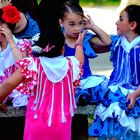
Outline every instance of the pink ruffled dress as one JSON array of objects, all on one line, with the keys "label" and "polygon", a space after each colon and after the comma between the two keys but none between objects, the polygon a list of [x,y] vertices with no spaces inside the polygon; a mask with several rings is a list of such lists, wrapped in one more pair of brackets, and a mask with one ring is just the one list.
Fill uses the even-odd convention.
[{"label": "pink ruffled dress", "polygon": [[24,140],[59,140],[57,139],[64,140],[71,140],[71,122],[76,106],[74,95],[75,93],[75,89],[76,85],[79,85],[79,80],[82,74],[82,70],[81,65],[77,59],[73,56],[68,58],[62,56],[52,58],[43,57],[35,58],[27,58],[22,60],[18,62],[18,66],[22,68],[22,75],[26,78],[24,82],[20,84],[17,88],[20,92],[25,93],[30,95],[30,96],[27,108],[26,116],[26,120],[24,134]]}]

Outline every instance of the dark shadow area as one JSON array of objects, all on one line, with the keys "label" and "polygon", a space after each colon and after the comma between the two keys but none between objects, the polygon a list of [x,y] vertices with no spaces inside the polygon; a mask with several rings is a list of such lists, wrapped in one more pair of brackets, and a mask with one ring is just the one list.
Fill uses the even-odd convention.
[{"label": "dark shadow area", "polygon": [[25,117],[9,117],[7,118],[0,118],[0,140],[23,140],[24,125],[25,121]]}]

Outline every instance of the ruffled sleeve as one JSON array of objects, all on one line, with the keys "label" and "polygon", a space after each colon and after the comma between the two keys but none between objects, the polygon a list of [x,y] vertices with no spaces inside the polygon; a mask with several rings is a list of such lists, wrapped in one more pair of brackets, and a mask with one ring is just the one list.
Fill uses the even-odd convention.
[{"label": "ruffled sleeve", "polygon": [[16,89],[23,94],[31,94],[33,92],[35,85],[36,87],[37,81],[37,69],[36,64],[33,58],[26,58],[24,59],[23,59],[17,62],[17,65],[20,69],[21,67],[21,72],[23,77],[25,78],[24,82],[23,82],[19,85],[18,86]]},{"label": "ruffled sleeve", "polygon": [[97,55],[91,46],[89,42],[90,39],[93,38],[94,34],[88,32],[88,34],[87,32],[83,41],[84,52],[87,57],[88,55],[88,58],[93,58],[97,57]]},{"label": "ruffled sleeve", "polygon": [[71,58],[70,59],[72,63],[73,79],[74,86],[79,86],[80,84],[80,79],[83,73],[82,65],[74,56],[71,56],[67,58]]},{"label": "ruffled sleeve", "polygon": [[32,45],[31,41],[30,41],[26,39],[21,39],[17,42],[17,46],[21,49],[19,50],[23,52],[26,51],[27,55],[28,56],[32,56],[32,48],[31,50]]}]

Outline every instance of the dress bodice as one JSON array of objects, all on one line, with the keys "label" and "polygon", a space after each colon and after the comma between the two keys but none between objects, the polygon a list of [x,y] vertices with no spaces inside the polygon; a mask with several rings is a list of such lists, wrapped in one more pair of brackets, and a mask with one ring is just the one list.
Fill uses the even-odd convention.
[{"label": "dress bodice", "polygon": [[25,15],[27,19],[27,24],[25,28],[26,29],[22,29],[24,30],[18,33],[14,33],[15,36],[20,39],[24,38],[29,39],[30,39],[34,36],[40,33],[39,25],[38,25],[37,21],[35,21],[27,12]]},{"label": "dress bodice", "polygon": [[[92,75],[92,73],[90,69],[89,62],[89,60],[87,59],[96,57],[96,54],[92,48],[89,42],[89,39],[93,37],[93,34],[89,33],[88,32],[85,36],[83,43],[84,57],[84,63],[83,68],[84,72],[81,78],[82,79],[86,78]],[[65,49],[64,56],[74,56],[75,54],[75,48],[72,48],[66,44],[65,45]]]},{"label": "dress bodice", "polygon": [[[40,58],[27,58],[22,60],[18,62],[18,66],[22,68],[22,74],[25,78],[24,82],[19,85],[16,89],[22,93],[25,94],[29,94],[30,96],[29,102],[28,104],[27,115],[32,115],[33,118],[36,119],[39,117],[43,117],[45,122],[49,126],[53,124],[63,123],[65,122],[74,115],[74,111],[76,107],[75,98],[74,99],[75,91],[75,84],[78,84],[80,80],[79,79],[82,73],[79,61],[73,57],[65,58],[66,57],[62,57],[50,58],[42,57]],[[62,64],[58,65],[58,60]],[[62,66],[63,64],[63,68],[62,70]]]},{"label": "dress bodice", "polygon": [[[134,40],[135,41],[130,44],[126,43],[123,43],[127,40],[124,40],[124,38],[120,38],[117,44],[114,48],[111,48],[111,60],[113,63],[113,64],[114,69],[110,77],[110,84],[129,84],[133,86],[138,86],[140,83],[140,49],[140,41]],[[123,40],[124,42],[122,43]]]}]

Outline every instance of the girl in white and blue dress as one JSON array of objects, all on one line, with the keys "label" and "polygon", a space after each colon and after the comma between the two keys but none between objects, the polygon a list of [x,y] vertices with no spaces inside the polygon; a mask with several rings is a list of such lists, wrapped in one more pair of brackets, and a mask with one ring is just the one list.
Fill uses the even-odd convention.
[{"label": "girl in white and blue dress", "polygon": [[[31,42],[26,39],[18,39],[12,35],[12,32],[14,28],[16,23],[21,19],[20,14],[20,13],[15,6],[9,5],[8,5],[0,9],[0,84],[12,74],[17,68],[16,61],[17,61],[25,57],[32,55],[31,52]],[[12,102],[12,105],[16,107],[26,106],[26,105],[28,101],[28,96],[26,95],[21,95],[21,93],[16,90],[13,90],[9,96],[4,100],[3,104],[7,104],[6,105]],[[10,12],[10,17],[9,15]]]},{"label": "girl in white and blue dress", "polygon": [[99,102],[104,94],[104,90],[103,90],[106,84],[107,80],[104,75],[102,76],[92,75],[89,64],[89,58],[94,58],[98,55],[96,53],[92,48],[92,46],[106,46],[110,44],[111,40],[107,34],[101,29],[96,25],[92,21],[90,16],[85,17],[83,11],[83,10],[80,6],[80,5],[72,1],[68,1],[63,4],[59,10],[59,22],[64,34],[65,38],[65,49],[64,56],[72,56],[75,54],[75,50],[74,46],[78,37],[78,34],[84,30],[89,30],[93,32],[88,31],[85,36],[83,43],[85,61],[83,66],[84,72],[81,79],[81,83],[80,87],[77,88],[76,95],[76,100],[78,105],[81,105],[94,104]]},{"label": "girl in white and blue dress", "polygon": [[106,94],[105,93],[104,99],[97,107],[94,115],[94,121],[89,130],[89,135],[91,136],[108,139],[106,138],[121,140],[135,140],[140,139],[140,100],[138,97],[133,108],[130,106],[133,101],[129,100],[131,93],[135,93],[137,89],[140,84],[140,13],[139,15],[140,10],[140,6],[136,5],[129,5],[121,12],[119,20],[116,22],[118,35],[112,37],[112,45],[110,46],[111,54],[110,60],[112,61],[114,68],[109,81]]}]

